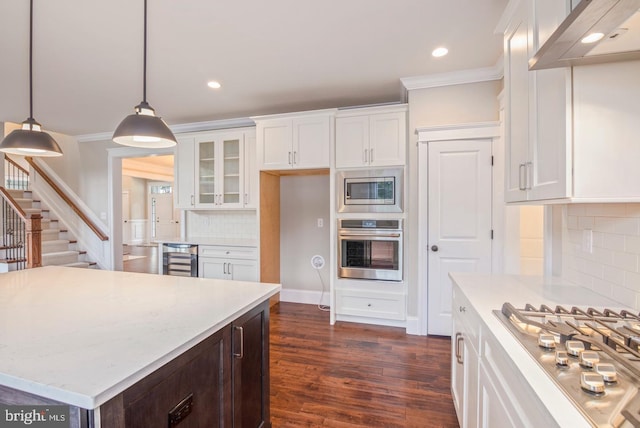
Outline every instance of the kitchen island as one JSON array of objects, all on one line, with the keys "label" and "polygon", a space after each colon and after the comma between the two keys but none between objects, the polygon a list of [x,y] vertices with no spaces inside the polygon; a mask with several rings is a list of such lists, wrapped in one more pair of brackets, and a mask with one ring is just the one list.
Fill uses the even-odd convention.
[{"label": "kitchen island", "polygon": [[[584,428],[594,426],[559,388],[552,379],[507,328],[494,311],[500,311],[504,302],[508,302],[517,308],[522,308],[528,303],[538,307],[543,304],[553,307],[560,305],[570,309],[574,306],[585,308],[607,308],[619,310],[624,305],[597,294],[590,290],[554,277],[535,277],[503,275],[454,273],[450,275],[453,281],[452,392],[460,425],[485,427],[498,426],[532,426]],[[591,404],[602,403],[597,396]]]},{"label": "kitchen island", "polygon": [[269,396],[268,343],[269,299],[281,289],[277,284],[217,280],[58,267],[46,267],[0,274],[0,404],[48,404],[63,403],[69,405],[73,426],[121,427],[130,426],[166,426],[172,411],[175,424],[186,418],[201,421],[193,426],[243,425],[237,418],[261,417],[265,426],[269,426]]}]

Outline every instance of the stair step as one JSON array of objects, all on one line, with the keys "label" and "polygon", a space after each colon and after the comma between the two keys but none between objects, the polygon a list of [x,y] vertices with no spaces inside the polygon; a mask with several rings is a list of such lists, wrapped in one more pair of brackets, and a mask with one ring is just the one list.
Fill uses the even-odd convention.
[{"label": "stair step", "polygon": [[92,263],[86,262],[76,262],[72,263],[68,263],[60,266],[70,267],[85,268],[89,268],[91,264]]},{"label": "stair step", "polygon": [[27,191],[19,189],[6,189],[11,196],[11,197],[15,199],[20,198],[24,198],[26,197],[25,194]]},{"label": "stair step", "polygon": [[41,239],[43,243],[46,241],[57,240],[59,239],[60,231],[59,229],[43,229],[41,235]]},{"label": "stair step", "polygon": [[42,256],[42,266],[61,265],[65,265],[65,264],[78,262],[78,252],[69,250],[67,251],[63,251],[44,254]]},{"label": "stair step", "polygon": [[65,251],[69,251],[69,244],[70,244],[68,240],[57,239],[53,240],[42,241],[42,254],[45,254]]},{"label": "stair step", "polygon": [[43,218],[41,222],[42,227],[43,231],[45,229],[57,229],[59,223],[57,219],[55,219]]},{"label": "stair step", "polygon": [[14,200],[18,205],[24,209],[27,208],[32,208],[33,200],[28,198],[16,197],[12,196]]}]

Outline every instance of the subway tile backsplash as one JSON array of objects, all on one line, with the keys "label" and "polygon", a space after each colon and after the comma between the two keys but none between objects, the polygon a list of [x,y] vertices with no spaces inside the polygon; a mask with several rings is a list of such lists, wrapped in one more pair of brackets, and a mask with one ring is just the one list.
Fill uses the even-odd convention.
[{"label": "subway tile backsplash", "polygon": [[228,211],[187,211],[187,236],[193,237],[194,236],[206,238],[237,239],[242,239],[257,240],[257,220],[255,211]]},{"label": "subway tile backsplash", "polygon": [[[625,305],[640,310],[640,202],[631,204],[571,204],[564,207],[563,243],[563,276]],[[588,243],[591,235],[591,249]]]}]

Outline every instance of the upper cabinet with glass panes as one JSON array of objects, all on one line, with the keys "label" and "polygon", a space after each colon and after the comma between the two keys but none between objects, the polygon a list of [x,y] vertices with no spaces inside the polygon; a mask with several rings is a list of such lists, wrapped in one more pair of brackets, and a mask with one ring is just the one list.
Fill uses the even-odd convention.
[{"label": "upper cabinet with glass panes", "polygon": [[230,130],[185,135],[179,136],[176,170],[177,183],[176,206],[183,209],[204,208],[212,209],[219,208],[254,208],[257,195],[252,194],[255,186],[250,165],[255,164],[250,157],[255,157],[255,129]]}]

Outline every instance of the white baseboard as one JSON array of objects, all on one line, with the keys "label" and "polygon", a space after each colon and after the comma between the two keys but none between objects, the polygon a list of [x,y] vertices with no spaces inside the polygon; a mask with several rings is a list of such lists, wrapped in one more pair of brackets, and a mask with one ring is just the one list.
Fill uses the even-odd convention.
[{"label": "white baseboard", "polygon": [[406,325],[406,330],[407,334],[414,335],[420,335],[420,332],[419,321],[417,317],[411,317],[407,316]]},{"label": "white baseboard", "polygon": [[328,306],[330,301],[329,295],[326,291],[322,297],[322,302],[320,301],[322,292],[318,291],[303,290],[291,289],[286,289],[282,288],[280,292],[280,301],[285,302],[299,303],[306,304],[314,304],[316,305],[320,304]]},{"label": "white baseboard", "polygon": [[405,321],[397,320],[382,319],[378,318],[372,318],[359,316],[345,315],[341,315],[339,314],[335,316],[337,321],[358,323],[367,324],[386,326],[403,328],[406,327]]}]

